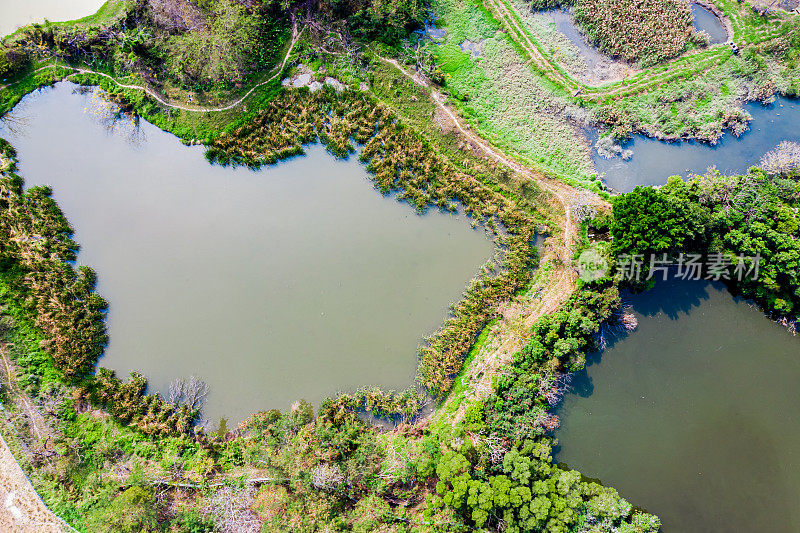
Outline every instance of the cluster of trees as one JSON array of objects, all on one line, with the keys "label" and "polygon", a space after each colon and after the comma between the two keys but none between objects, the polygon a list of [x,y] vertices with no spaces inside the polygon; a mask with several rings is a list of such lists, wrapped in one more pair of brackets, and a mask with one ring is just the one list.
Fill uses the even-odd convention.
[{"label": "cluster of trees", "polygon": [[591,348],[595,336],[603,322],[611,317],[620,304],[619,293],[615,286],[606,281],[605,285],[594,288],[587,287],[576,295],[564,308],[537,321],[529,332],[531,336],[523,349],[515,353],[511,361],[502,368],[494,384],[494,395],[485,402],[485,426],[481,425],[474,428],[492,432],[514,441],[542,435],[558,426],[558,419],[547,412],[559,399],[565,385],[561,377],[565,373],[575,372],[584,368],[586,351]]},{"label": "cluster of trees", "polygon": [[681,253],[721,253],[735,266],[741,257],[760,257],[758,277],[746,276],[741,281],[732,276],[726,281],[733,290],[758,301],[770,312],[779,315],[795,314],[800,306],[800,235],[797,212],[800,205],[800,184],[796,170],[771,174],[761,169],[751,168],[748,173],[740,176],[724,176],[715,171],[685,182],[674,176],[661,188],[638,187],[633,192],[614,198],[614,217],[610,227],[615,255],[665,253],[674,259]]},{"label": "cluster of trees", "polygon": [[635,509],[614,490],[584,479],[578,471],[564,469],[552,463],[551,442],[545,438],[520,440],[504,453],[501,460],[493,462],[482,444],[475,445],[468,437],[457,448],[446,451],[436,465],[436,495],[429,499],[427,514],[445,507],[456,510],[471,526],[512,533],[542,531],[561,533],[576,531],[642,533],[656,533],[660,527],[659,518]]},{"label": "cluster of trees", "polygon": [[503,262],[499,269],[474,280],[442,329],[430,338],[420,355],[419,382],[438,398],[448,392],[478,334],[495,314],[497,304],[508,299],[530,280],[536,258],[532,240],[537,227],[537,221],[496,190],[489,188],[477,177],[457,168],[437,153],[419,134],[398,122],[393,113],[363,93],[322,91],[312,94],[305,91],[291,91],[280,95],[251,122],[228,134],[222,134],[209,148],[205,156],[212,162],[259,167],[302,152],[302,145],[320,139],[331,153],[343,158],[355,151],[353,140],[363,145],[360,157],[366,164],[380,190],[385,193],[398,192],[398,199],[408,201],[421,212],[430,206],[453,211],[456,201],[464,206],[467,213],[479,220],[501,223],[506,232],[497,238],[505,248]]}]

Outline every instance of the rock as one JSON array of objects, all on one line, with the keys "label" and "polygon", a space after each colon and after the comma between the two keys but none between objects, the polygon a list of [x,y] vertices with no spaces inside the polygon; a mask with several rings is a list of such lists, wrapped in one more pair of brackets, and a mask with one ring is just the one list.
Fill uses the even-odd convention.
[{"label": "rock", "polygon": [[333,88],[337,91],[335,92],[340,92],[344,90],[345,88],[344,84],[334,78],[330,77],[326,77],[325,81],[325,85]]},{"label": "rock", "polygon": [[307,86],[310,84],[312,78],[310,74],[302,74],[297,76],[292,83],[293,88],[299,88]]},{"label": "rock", "polygon": [[308,85],[311,92],[316,92],[322,89],[323,85],[321,82],[315,81]]}]

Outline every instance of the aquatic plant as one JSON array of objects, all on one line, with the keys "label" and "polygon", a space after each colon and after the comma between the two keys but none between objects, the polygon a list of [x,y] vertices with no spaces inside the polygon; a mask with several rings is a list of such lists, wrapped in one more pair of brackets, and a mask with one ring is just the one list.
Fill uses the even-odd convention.
[{"label": "aquatic plant", "polygon": [[680,0],[662,0],[643,2],[636,0],[576,0],[573,9],[574,18],[584,29],[590,41],[609,54],[642,65],[651,65],[677,56],[685,50],[693,33],[691,11],[687,3]]}]

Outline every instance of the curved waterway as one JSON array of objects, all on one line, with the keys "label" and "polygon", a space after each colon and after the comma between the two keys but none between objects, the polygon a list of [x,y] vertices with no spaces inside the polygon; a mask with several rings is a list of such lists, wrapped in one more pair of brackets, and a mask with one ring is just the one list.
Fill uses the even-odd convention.
[{"label": "curved waterway", "polygon": [[52,185],[55,197],[75,229],[81,248],[79,262],[93,267],[99,275],[98,292],[110,302],[108,325],[111,342],[100,363],[124,376],[131,370],[142,371],[154,389],[164,391],[173,378],[197,375],[212,387],[204,415],[213,422],[225,415],[236,421],[257,410],[287,407],[300,397],[315,402],[336,393],[372,384],[402,390],[413,383],[419,342],[443,323],[450,304],[458,301],[467,283],[495,250],[484,230],[472,230],[468,218],[434,211],[419,217],[410,205],[377,193],[363,165],[354,158],[338,162],[320,146],[309,147],[308,155],[257,172],[208,165],[200,147],[185,148],[176,138],[144,122],[137,131],[128,120],[112,125],[106,107],[98,96],[75,94],[73,84],[62,83],[27,97],[0,126],[0,133],[18,149],[20,172],[28,185]]},{"label": "curved waterway", "polygon": [[710,40],[710,44],[717,44],[727,42],[727,33],[725,28],[719,18],[711,11],[697,4],[691,4],[691,9],[693,17],[693,26],[698,31],[705,31],[709,36]]},{"label": "curved waterway", "polygon": [[683,177],[691,173],[703,174],[712,165],[725,174],[743,173],[751,166],[758,164],[764,153],[771,150],[784,140],[800,142],[800,104],[799,100],[780,97],[772,104],[766,106],[756,103],[748,103],[744,107],[753,117],[748,131],[737,138],[728,132],[714,145],[695,141],[664,142],[637,134],[623,147],[632,151],[632,157],[627,160],[617,157],[606,159],[593,150],[593,161],[598,172],[613,189],[623,192],[629,192],[638,185],[660,185],[666,183],[668,177],[675,175]]},{"label": "curved waterway", "polygon": [[82,18],[94,14],[106,2],[102,0],[1,0],[0,5],[0,38],[12,33],[20,27],[34,22],[55,21],[67,21]]},{"label": "curved waterway", "polygon": [[556,435],[561,445],[555,458],[617,489],[626,498],[662,518],[664,532],[796,532],[800,521],[800,358],[800,340],[744,302],[731,296],[720,284],[672,281],[659,283],[654,290],[629,297],[639,321],[639,329],[588,361],[573,383],[576,394],[568,395],[560,408],[561,426]]}]

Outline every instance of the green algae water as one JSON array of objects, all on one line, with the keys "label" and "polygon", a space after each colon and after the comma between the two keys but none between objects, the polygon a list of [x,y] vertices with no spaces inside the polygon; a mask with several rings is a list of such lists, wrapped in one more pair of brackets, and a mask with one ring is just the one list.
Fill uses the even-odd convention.
[{"label": "green algae water", "polygon": [[800,340],[742,300],[734,299],[722,286],[693,282],[664,282],[650,292],[630,297],[640,328],[599,355],[589,359],[587,368],[573,381],[574,394],[568,395],[560,408],[561,426],[556,435],[560,444],[556,459],[617,489],[626,499],[661,517],[664,532],[797,532],[800,516]]},{"label": "green algae water", "polygon": [[256,410],[288,407],[301,397],[316,403],[328,396],[373,384],[401,390],[413,384],[419,343],[443,324],[450,308],[495,249],[484,231],[471,229],[468,218],[434,211],[419,217],[410,205],[380,195],[357,158],[338,162],[320,146],[310,146],[307,155],[257,172],[208,165],[201,147],[184,147],[175,137],[143,122],[138,129],[126,119],[115,123],[97,95],[75,93],[73,84],[62,83],[26,97],[0,128],[0,134],[17,148],[25,185],[52,185],[55,198],[75,229],[75,238],[81,246],[78,262],[93,267],[99,275],[98,292],[110,302],[108,322],[111,343],[100,363],[124,376],[134,369],[148,377],[153,390],[165,391],[172,379],[194,375],[209,383],[211,391],[203,414],[214,424],[224,415],[234,424]]}]

